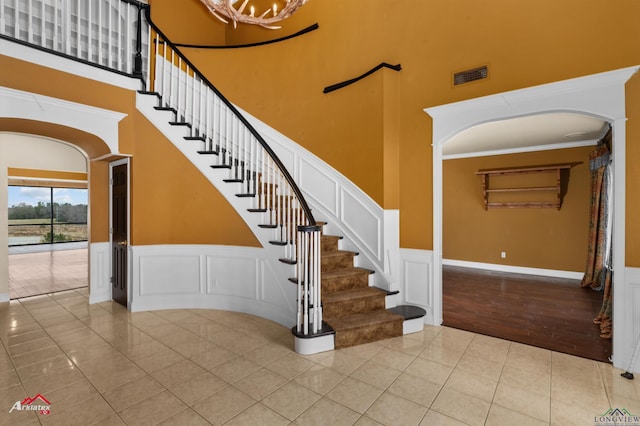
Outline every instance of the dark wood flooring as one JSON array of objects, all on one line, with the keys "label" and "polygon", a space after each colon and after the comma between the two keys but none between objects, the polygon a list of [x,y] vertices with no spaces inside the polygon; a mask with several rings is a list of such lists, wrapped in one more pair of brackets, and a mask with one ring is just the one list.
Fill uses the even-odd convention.
[{"label": "dark wood flooring", "polygon": [[443,324],[452,327],[591,359],[608,362],[611,355],[611,340],[599,338],[599,326],[591,322],[602,306],[602,293],[579,287],[579,281],[574,280],[495,272],[448,266],[443,268]]}]

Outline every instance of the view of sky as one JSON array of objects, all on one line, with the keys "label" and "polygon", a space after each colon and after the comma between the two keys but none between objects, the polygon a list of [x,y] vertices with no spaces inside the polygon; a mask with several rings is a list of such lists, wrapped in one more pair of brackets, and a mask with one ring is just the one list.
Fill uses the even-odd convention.
[{"label": "view of sky", "polygon": [[[28,187],[8,186],[8,205],[9,207],[23,203],[36,206],[38,202],[49,203],[51,195],[50,188],[40,187]],[[61,204],[69,203],[73,205],[82,204],[88,204],[88,191],[84,189],[54,188],[54,202]]]}]

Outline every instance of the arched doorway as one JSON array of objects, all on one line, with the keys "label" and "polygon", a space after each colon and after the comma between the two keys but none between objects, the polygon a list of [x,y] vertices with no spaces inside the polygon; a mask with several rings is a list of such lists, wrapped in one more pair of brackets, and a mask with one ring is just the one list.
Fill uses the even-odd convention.
[{"label": "arched doorway", "polygon": [[[0,159],[0,166],[8,171],[8,192],[9,298],[14,299],[79,288],[88,286],[87,244],[88,240],[87,212],[88,208],[87,154],[76,146],[52,139],[23,134],[0,132],[0,143],[4,153]],[[3,206],[8,200],[3,198],[0,202]]]},{"label": "arched doorway", "polygon": [[[124,157],[118,153],[118,124],[125,114],[53,98],[33,93],[7,88],[0,88],[0,131],[16,134],[27,134],[50,140],[62,141],[76,147],[87,155],[88,163],[87,171],[90,184],[90,199],[93,193],[106,195],[99,198],[105,205],[104,211],[108,211],[108,189],[109,161]],[[90,302],[98,302],[110,299],[110,262],[108,237],[102,237],[95,243],[90,236],[88,265],[89,269]],[[7,211],[6,207],[8,179],[7,167],[0,167],[0,199],[4,201],[3,213],[0,217],[0,226],[3,230],[0,235],[0,302],[9,301],[8,286],[8,276]],[[103,235],[108,235],[108,215],[103,215],[98,224],[94,222],[90,225],[93,229],[97,224]]]},{"label": "arched doorway", "polygon": [[516,117],[552,112],[569,112],[599,117],[611,124],[614,156],[614,176],[615,188],[614,199],[613,262],[616,273],[616,289],[614,296],[613,362],[615,367],[625,368],[633,349],[632,325],[629,320],[633,312],[630,295],[631,289],[625,278],[625,166],[626,143],[625,84],[640,67],[631,67],[623,69],[525,89],[424,109],[433,119],[433,267],[430,287],[434,324],[442,324],[442,227],[443,223],[442,208],[443,147],[450,139],[459,133],[479,124]]}]

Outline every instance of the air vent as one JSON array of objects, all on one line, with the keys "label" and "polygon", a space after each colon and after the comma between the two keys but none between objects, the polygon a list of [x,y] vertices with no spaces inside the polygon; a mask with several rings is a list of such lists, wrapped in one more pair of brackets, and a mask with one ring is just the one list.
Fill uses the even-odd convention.
[{"label": "air vent", "polygon": [[479,80],[488,78],[488,70],[487,66],[480,67],[456,73],[453,76],[453,80],[454,86]]}]

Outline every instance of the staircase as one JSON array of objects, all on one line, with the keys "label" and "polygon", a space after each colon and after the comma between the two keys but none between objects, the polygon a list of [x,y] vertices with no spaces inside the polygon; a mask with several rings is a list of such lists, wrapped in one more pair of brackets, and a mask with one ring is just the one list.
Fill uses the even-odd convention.
[{"label": "staircase", "polygon": [[337,349],[403,335],[403,325],[404,317],[396,314],[386,309],[386,302],[387,292],[369,286],[368,279],[372,271],[360,268],[354,266],[354,257],[357,253],[340,250],[338,246],[340,238],[335,236],[327,236],[323,235],[321,240],[322,248],[322,258],[321,262],[323,314],[324,320],[335,332],[335,348]]},{"label": "staircase", "polygon": [[[322,235],[322,224],[317,223],[299,188],[284,166],[263,138],[227,99],[197,71],[193,65],[162,33],[151,21],[148,4],[130,0],[123,0],[117,9],[111,7],[112,0],[102,0],[116,16],[117,20],[106,14],[95,23],[100,31],[92,32],[90,9],[72,8],[70,0],[59,0],[45,11],[45,1],[39,1],[43,16],[38,18],[31,8],[20,12],[17,6],[7,6],[12,12],[6,25],[2,25],[3,35],[16,39],[24,36],[22,28],[27,28],[27,38],[20,40],[70,59],[75,59],[142,80],[147,90],[139,91],[138,107],[166,135],[203,173],[216,182],[224,181],[230,189],[224,194],[234,207],[260,218],[246,222],[271,232],[272,238],[261,240],[282,255],[279,259],[286,278],[291,265],[296,277],[289,279],[298,287],[295,336],[312,340],[319,336],[330,337],[330,342],[322,350],[347,347],[402,335],[419,326],[407,327],[408,320],[417,319],[421,330],[423,312],[409,309],[412,319],[403,308],[386,309],[388,292],[369,286],[369,276],[374,272],[354,266],[355,253],[339,249],[340,237]],[[112,23],[125,22],[126,34],[133,37],[121,44],[122,28]],[[88,37],[85,50],[79,48],[85,45],[72,37]],[[70,22],[77,22],[76,32],[71,31]],[[143,11],[150,26],[143,25]],[[47,32],[45,23],[52,26],[53,33]]]}]

